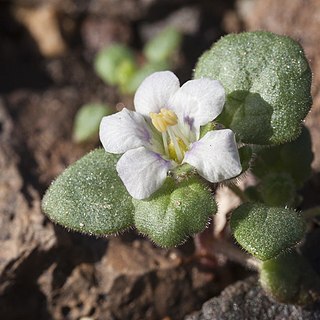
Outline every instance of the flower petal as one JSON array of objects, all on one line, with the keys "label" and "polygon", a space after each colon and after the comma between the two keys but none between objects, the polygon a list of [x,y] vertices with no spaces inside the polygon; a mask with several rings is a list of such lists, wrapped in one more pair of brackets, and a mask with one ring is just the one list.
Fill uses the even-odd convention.
[{"label": "flower petal", "polygon": [[99,132],[101,143],[106,151],[112,153],[123,153],[131,149],[137,148],[137,147],[150,145],[152,136],[152,132],[143,116],[136,112],[124,108],[122,111],[103,118],[100,124],[100,132]]},{"label": "flower petal", "polygon": [[167,176],[167,172],[172,166],[171,162],[164,159],[158,154],[148,150],[144,146],[136,149],[127,151],[119,160],[116,167],[118,173],[126,188],[132,197],[136,199],[144,199],[148,197],[162,186]]},{"label": "flower petal", "polygon": [[143,115],[148,116],[150,112],[159,113],[161,108],[167,108],[169,105],[169,100],[178,89],[179,89],[180,85],[179,80],[173,72],[167,71],[162,71],[160,72],[156,72],[147,77],[141,84],[137,90],[134,99],[135,110]]},{"label": "flower petal", "polygon": [[225,90],[219,81],[206,78],[200,78],[202,79],[191,80],[185,83],[174,95],[170,101],[170,108],[175,111],[181,121],[188,123],[190,127],[195,126],[196,128],[202,125],[204,125],[213,120],[221,113],[225,102]]},{"label": "flower petal", "polygon": [[196,168],[199,174],[207,180],[214,183],[235,177],[241,173],[242,169],[234,134],[230,129],[225,129],[223,130],[210,131],[200,140],[192,144],[192,146],[190,150],[186,152],[185,157],[183,162],[188,163]]}]

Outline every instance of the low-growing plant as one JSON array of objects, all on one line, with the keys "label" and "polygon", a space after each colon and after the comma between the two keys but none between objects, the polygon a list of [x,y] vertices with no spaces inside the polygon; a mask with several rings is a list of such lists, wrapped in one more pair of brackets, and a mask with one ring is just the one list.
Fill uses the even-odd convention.
[{"label": "low-growing plant", "polygon": [[[135,111],[124,109],[120,112],[104,117],[100,126],[100,138],[104,149],[96,149],[72,165],[54,181],[43,198],[43,210],[51,220],[73,230],[93,235],[107,235],[121,232],[130,227],[134,227],[158,245],[164,247],[176,246],[184,242],[188,237],[204,230],[217,210],[215,192],[219,184],[228,184],[241,198],[244,202],[232,212],[230,223],[232,233],[239,246],[255,258],[260,272],[262,285],[268,293],[281,302],[305,304],[318,299],[319,285],[318,276],[299,252],[298,244],[303,240],[306,232],[306,222],[311,213],[300,212],[296,209],[302,200],[297,192],[310,176],[312,157],[310,133],[302,124],[311,107],[311,72],[308,62],[300,45],[290,38],[267,32],[250,32],[225,36],[201,56],[195,68],[194,79],[180,86],[178,78],[171,72],[167,71],[153,73],[145,79],[136,91],[134,99]],[[243,191],[236,186],[237,181],[249,169],[259,182]],[[109,69],[119,70],[135,70],[132,55],[118,48],[130,63],[126,68],[122,66],[123,62],[109,64]],[[145,48],[145,55],[158,63],[166,53],[157,51],[155,45],[151,43]],[[124,75],[116,71],[105,78],[108,83],[116,83]]]}]

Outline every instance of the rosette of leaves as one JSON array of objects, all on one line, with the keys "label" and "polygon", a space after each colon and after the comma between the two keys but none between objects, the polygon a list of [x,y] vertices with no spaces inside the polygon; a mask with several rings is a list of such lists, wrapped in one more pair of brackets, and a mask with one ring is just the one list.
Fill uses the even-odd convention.
[{"label": "rosette of leaves", "polygon": [[208,187],[198,178],[193,176],[179,181],[169,178],[161,189],[146,200],[133,200],[125,188],[116,171],[115,166],[120,156],[106,153],[103,149],[96,149],[76,162],[63,172],[52,184],[47,191],[42,202],[42,207],[47,216],[54,222],[62,225],[69,229],[75,230],[84,233],[101,236],[117,233],[134,226],[142,233],[145,234],[161,247],[173,247],[186,240],[188,236],[202,231],[206,226],[210,218],[217,210],[216,204]]},{"label": "rosette of leaves", "polygon": [[[180,244],[189,236],[203,230],[216,209],[216,204],[209,189],[198,176],[186,175],[183,180],[168,178],[162,188],[146,200],[132,200],[117,174],[115,167],[118,157],[99,149],[85,156],[67,169],[49,188],[43,200],[42,207],[50,219],[68,228],[89,234],[102,235],[117,233],[134,226],[160,246],[168,247]],[[255,32],[227,36],[222,39],[200,58],[195,73],[195,77],[208,77],[220,80],[227,91],[227,100],[224,111],[218,121],[235,131],[240,141],[248,144],[277,145],[294,139],[300,134],[302,122],[311,105],[310,90],[311,76],[310,69],[300,46],[290,38],[263,32]],[[268,269],[267,261],[276,259],[300,242],[305,232],[305,225],[301,215],[297,211],[279,206],[271,206],[255,203],[245,203],[234,211],[231,218],[231,228],[235,238],[240,245],[264,264],[264,270]],[[282,173],[284,166],[297,187],[307,174],[291,174],[297,170],[296,164],[283,163],[275,173]],[[249,165],[251,154],[250,147],[246,146],[240,151],[243,164]],[[266,288],[275,288],[274,281],[266,276],[265,280]],[[285,159],[295,150],[288,145]],[[262,176],[257,167],[256,174]],[[281,264],[291,259],[285,259]]]},{"label": "rosette of leaves", "polygon": [[304,260],[293,248],[303,239],[305,232],[305,221],[300,213],[287,207],[294,207],[298,202],[297,191],[310,175],[312,158],[311,141],[307,130],[301,125],[311,106],[311,71],[301,46],[289,37],[259,31],[228,35],[216,43],[200,57],[195,70],[194,78],[207,77],[220,80],[228,93],[224,110],[216,121],[235,131],[239,142],[251,145],[255,161],[251,162],[252,170],[259,182],[258,187],[251,187],[246,190],[246,197],[257,203],[244,203],[233,212],[230,223],[232,232],[239,245],[261,262],[261,282],[266,291],[281,302],[303,304],[313,301],[317,296],[315,286],[319,291],[319,279]]}]

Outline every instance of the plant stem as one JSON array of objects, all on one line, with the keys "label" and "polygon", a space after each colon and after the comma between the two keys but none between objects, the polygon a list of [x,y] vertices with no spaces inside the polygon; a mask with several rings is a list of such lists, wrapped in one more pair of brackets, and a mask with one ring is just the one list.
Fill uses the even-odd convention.
[{"label": "plant stem", "polygon": [[207,257],[214,260],[218,254],[219,255],[223,256],[229,260],[239,264],[243,266],[248,269],[258,271],[260,267],[260,261],[253,257],[248,254],[235,245],[228,241],[224,239],[220,239],[213,236],[212,226],[201,233],[197,234],[194,238],[194,242],[196,249],[197,255],[201,257]]},{"label": "plant stem", "polygon": [[221,254],[227,257],[229,261],[235,262],[240,264],[246,268],[257,271],[260,269],[260,261],[253,257],[249,255],[233,244],[227,241],[218,239],[215,239],[214,246],[213,250],[217,253]]},{"label": "plant stem", "polygon": [[228,186],[228,187],[233,193],[239,197],[242,202],[248,202],[249,200],[242,190],[237,186],[235,184],[231,184],[229,185]]}]

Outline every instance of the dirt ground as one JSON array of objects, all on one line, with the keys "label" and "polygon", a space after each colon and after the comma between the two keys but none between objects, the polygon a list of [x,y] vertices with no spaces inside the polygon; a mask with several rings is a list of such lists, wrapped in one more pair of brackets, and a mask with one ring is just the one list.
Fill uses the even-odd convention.
[{"label": "dirt ground", "polygon": [[122,101],[131,104],[131,97],[121,97],[116,88],[105,85],[95,74],[92,67],[93,59],[99,49],[115,41],[127,44],[139,52],[146,40],[164,25],[171,24],[178,28],[184,35],[176,72],[183,83],[191,77],[194,66],[201,53],[226,33],[262,29],[290,35],[302,44],[310,61],[314,76],[313,90],[314,106],[306,121],[313,138],[315,155],[313,176],[302,193],[305,197],[303,208],[319,205],[320,137],[319,125],[320,109],[320,54],[318,48],[320,41],[320,5],[317,0],[255,0],[223,1],[213,0],[45,0],[14,0],[0,2],[0,235],[0,318],[32,320],[63,319],[101,320],[110,319],[180,319],[200,308],[205,301],[218,294],[227,286],[245,277],[249,272],[225,259],[212,258],[209,262],[199,258],[192,239],[181,247],[169,250],[159,249],[132,231],[117,237],[101,239],[73,233],[51,223],[41,212],[40,201],[51,181],[69,165],[99,144],[95,142],[79,145],[72,141],[73,120],[78,109],[87,102],[103,102],[113,106]]}]

